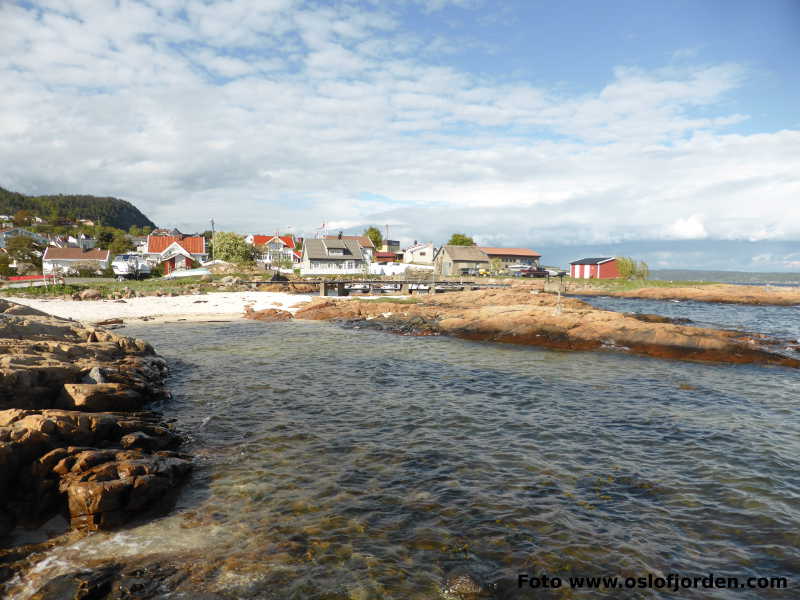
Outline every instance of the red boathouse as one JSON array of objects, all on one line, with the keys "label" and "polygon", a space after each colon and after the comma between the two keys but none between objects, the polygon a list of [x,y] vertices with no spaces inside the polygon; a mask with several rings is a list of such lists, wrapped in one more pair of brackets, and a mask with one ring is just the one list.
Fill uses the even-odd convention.
[{"label": "red boathouse", "polygon": [[613,257],[601,257],[599,258],[586,258],[576,261],[570,262],[570,277],[578,279],[583,279],[598,278],[602,279],[611,278],[618,278],[620,275],[617,263],[617,259]]}]

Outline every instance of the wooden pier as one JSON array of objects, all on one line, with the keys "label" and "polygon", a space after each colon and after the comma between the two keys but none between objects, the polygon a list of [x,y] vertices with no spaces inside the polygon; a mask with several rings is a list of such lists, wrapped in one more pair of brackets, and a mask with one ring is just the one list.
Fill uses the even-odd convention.
[{"label": "wooden pier", "polygon": [[318,285],[320,297],[330,296],[332,291],[336,290],[336,296],[346,296],[353,292],[365,292],[369,294],[388,294],[409,295],[416,292],[418,294],[422,293],[431,294],[439,292],[471,290],[493,288],[508,288],[511,284],[494,284],[469,281],[424,281],[418,280],[362,279],[342,280],[321,278],[317,279],[278,281],[262,281],[242,282],[260,285],[278,284],[291,285]]}]

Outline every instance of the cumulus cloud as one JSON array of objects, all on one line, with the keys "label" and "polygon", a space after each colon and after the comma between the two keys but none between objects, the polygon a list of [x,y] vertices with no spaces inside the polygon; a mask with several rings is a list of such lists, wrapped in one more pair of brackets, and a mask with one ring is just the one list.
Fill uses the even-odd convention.
[{"label": "cumulus cloud", "polygon": [[684,219],[679,219],[669,226],[667,230],[668,236],[675,239],[701,239],[706,238],[708,234],[704,225],[702,216],[696,214]]},{"label": "cumulus cloud", "polygon": [[428,38],[404,29],[401,10],[420,10],[431,18],[448,5],[471,8],[475,2],[341,3],[333,7],[290,0],[209,2],[197,0],[162,0],[109,3],[53,0],[30,3],[0,3],[4,32],[0,46],[0,185],[28,193],[78,192],[115,195],[132,200],[158,223],[203,230],[212,215],[224,229],[269,231],[292,224],[296,233],[311,233],[323,220],[358,230],[369,224],[392,224],[401,240],[430,239],[439,242],[455,230],[465,230],[487,244],[527,245],[620,242],[635,239],[800,239],[800,132],[789,130],[741,135],[730,129],[748,116],[724,110],[724,100],[748,81],[748,72],[741,64],[691,64],[692,56],[658,70],[622,65],[610,72],[606,84],[590,92],[572,93],[504,76],[502,80],[457,69],[436,57],[454,52],[440,32]]}]

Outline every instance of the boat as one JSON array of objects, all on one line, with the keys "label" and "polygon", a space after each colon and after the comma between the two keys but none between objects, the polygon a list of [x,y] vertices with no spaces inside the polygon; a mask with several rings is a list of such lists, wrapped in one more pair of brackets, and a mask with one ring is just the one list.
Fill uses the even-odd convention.
[{"label": "boat", "polygon": [[117,279],[121,281],[127,279],[141,279],[150,276],[152,269],[150,265],[142,256],[131,254],[122,254],[116,256],[111,264],[112,269]]}]

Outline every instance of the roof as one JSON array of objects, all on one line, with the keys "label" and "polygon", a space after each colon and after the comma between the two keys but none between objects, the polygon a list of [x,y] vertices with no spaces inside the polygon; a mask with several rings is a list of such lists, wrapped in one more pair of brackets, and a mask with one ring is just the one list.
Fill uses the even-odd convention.
[{"label": "roof", "polygon": [[109,257],[109,250],[94,249],[86,251],[80,248],[59,248],[52,246],[48,246],[45,250],[42,260],[94,260],[107,261]]},{"label": "roof", "polygon": [[571,265],[587,265],[598,264],[610,261],[615,259],[612,257],[601,257],[597,258],[586,258],[576,261],[570,262]]},{"label": "roof", "polygon": [[541,254],[529,249],[523,248],[510,248],[488,247],[479,247],[488,255],[516,256],[525,257],[541,257]]},{"label": "roof", "polygon": [[147,253],[161,254],[167,247],[176,242],[191,254],[206,254],[205,239],[203,236],[192,236],[180,238],[176,236],[164,236],[160,235],[156,236],[148,236]]},{"label": "roof", "polygon": [[[364,259],[358,241],[351,239],[343,239],[341,241],[337,239],[333,246],[329,245],[332,240],[312,239],[306,239],[304,243],[304,253],[310,259],[314,260],[337,259],[354,259],[359,260]],[[345,254],[332,256],[328,255],[325,244],[329,247],[339,247],[345,250]]]},{"label": "roof", "polygon": [[295,249],[295,242],[292,236],[263,235],[258,234],[253,234],[253,245],[266,245],[274,239],[278,238],[277,239],[283,243],[283,245],[288,247],[291,249]]},{"label": "roof", "polygon": [[[347,235],[343,235],[341,239],[346,239],[355,240],[359,242],[360,247],[365,248],[375,248],[374,244],[371,239],[367,236]],[[324,239],[337,239],[339,235],[327,235]]]},{"label": "roof", "polygon": [[452,260],[457,261],[482,262],[488,262],[488,257],[482,249],[476,246],[444,245],[441,251],[447,253]]}]

